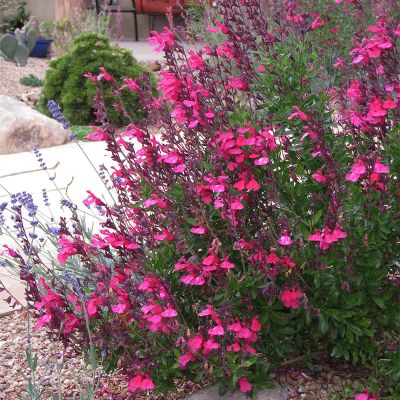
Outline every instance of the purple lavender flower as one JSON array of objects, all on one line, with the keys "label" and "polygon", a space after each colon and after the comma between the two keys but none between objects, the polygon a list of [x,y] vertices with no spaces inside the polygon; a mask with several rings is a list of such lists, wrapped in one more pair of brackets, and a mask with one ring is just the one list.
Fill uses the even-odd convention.
[{"label": "purple lavender flower", "polygon": [[49,232],[54,235],[58,235],[58,228],[56,227],[49,227]]},{"label": "purple lavender flower", "polygon": [[39,164],[43,170],[46,170],[47,168],[47,166],[43,159],[43,157],[38,148],[35,148],[33,151],[33,152],[36,157]]},{"label": "purple lavender flower", "polygon": [[61,201],[61,205],[62,207],[66,207],[74,211],[77,210],[77,205],[76,205],[70,201],[66,199],[62,199]]},{"label": "purple lavender flower", "polygon": [[68,271],[64,271],[64,276],[68,282],[69,282],[76,292],[81,292],[82,290],[81,285],[78,278],[74,276],[69,272]]},{"label": "purple lavender flower", "polygon": [[50,204],[47,191],[45,190],[47,189],[42,189],[42,195],[45,206],[49,207],[50,205]]},{"label": "purple lavender flower", "polygon": [[4,212],[8,204],[9,203],[5,202],[1,204],[0,205],[0,236],[2,233],[1,227],[5,225],[6,221],[4,216]]},{"label": "purple lavender flower", "polygon": [[54,119],[58,122],[63,125],[64,129],[70,129],[71,125],[69,121],[62,114],[60,106],[53,100],[49,100],[48,103],[48,108],[52,115]]}]

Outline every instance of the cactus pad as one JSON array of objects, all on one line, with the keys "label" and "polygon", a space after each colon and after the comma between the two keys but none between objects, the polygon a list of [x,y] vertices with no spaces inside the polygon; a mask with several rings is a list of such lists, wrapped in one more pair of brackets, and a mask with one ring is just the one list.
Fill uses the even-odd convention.
[{"label": "cactus pad", "polygon": [[18,44],[16,39],[13,35],[9,34],[6,34],[1,37],[0,42],[0,49],[1,53],[3,53],[5,57],[11,60],[13,60],[15,54],[17,50]]},{"label": "cactus pad", "polygon": [[14,61],[19,65],[22,66],[26,66],[28,60],[29,54],[29,50],[26,46],[18,44],[14,57]]},{"label": "cactus pad", "polygon": [[36,43],[39,36],[39,32],[36,30],[29,30],[26,35],[26,43],[30,53],[30,50],[31,52]]}]

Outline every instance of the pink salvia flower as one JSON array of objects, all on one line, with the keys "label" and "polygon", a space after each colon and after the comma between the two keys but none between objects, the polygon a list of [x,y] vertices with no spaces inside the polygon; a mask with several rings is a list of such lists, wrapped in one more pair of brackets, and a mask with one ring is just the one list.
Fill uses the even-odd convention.
[{"label": "pink salvia flower", "polygon": [[132,392],[136,392],[138,390],[151,390],[155,389],[155,386],[149,375],[145,374],[139,374],[139,372],[136,376],[129,381],[128,390]]},{"label": "pink salvia flower", "polygon": [[174,35],[172,31],[167,27],[165,25],[164,30],[164,32],[160,33],[156,31],[151,31],[152,36],[151,36],[147,39],[150,44],[157,47],[154,49],[158,52],[164,51],[169,49],[174,46],[175,42],[174,39]]},{"label": "pink salvia flower", "polygon": [[311,25],[311,29],[314,30],[325,25],[325,22],[322,20],[321,19],[319,15],[318,15]]},{"label": "pink salvia flower", "polygon": [[187,51],[189,55],[188,59],[188,63],[191,69],[194,70],[198,70],[203,71],[205,68],[205,64],[203,59],[196,53],[192,50]]},{"label": "pink salvia flower", "polygon": [[122,85],[120,89],[128,88],[132,91],[136,91],[138,89],[138,85],[136,83],[134,79],[128,78],[124,78],[123,81],[125,84],[126,85]]},{"label": "pink salvia flower", "polygon": [[92,128],[96,129],[85,136],[85,137],[94,141],[98,141],[107,140],[109,137],[110,136],[101,129],[102,128],[92,127]]},{"label": "pink salvia flower", "polygon": [[187,364],[192,361],[196,361],[196,357],[189,351],[179,357],[178,364],[179,364],[179,368],[182,369],[186,368]]},{"label": "pink salvia flower", "polygon": [[333,64],[333,67],[336,68],[343,68],[345,65],[345,61],[339,57],[337,58],[337,62]]},{"label": "pink salvia flower", "polygon": [[383,108],[388,109],[395,109],[397,106],[397,100],[394,100],[390,98],[387,98],[383,104]]},{"label": "pink salvia flower", "polygon": [[389,167],[381,163],[381,157],[378,157],[374,165],[374,167],[373,172],[379,174],[385,174],[389,173],[390,170]]},{"label": "pink salvia flower", "polygon": [[220,32],[224,34],[226,34],[230,31],[229,30],[226,26],[222,25],[222,23],[221,22],[217,20],[215,23],[216,27],[208,27],[207,29],[209,32],[214,33]]},{"label": "pink salvia flower", "polygon": [[370,393],[368,389],[364,389],[366,390],[362,393],[357,394],[354,398],[354,400],[377,400],[376,396],[374,394]]},{"label": "pink salvia flower", "polygon": [[292,243],[292,239],[286,233],[279,238],[277,242],[281,245],[284,246],[290,246]]},{"label": "pink salvia flower", "polygon": [[260,188],[260,186],[258,182],[253,178],[246,184],[246,189],[249,191],[258,191]]},{"label": "pink salvia flower", "polygon": [[247,378],[248,377],[240,377],[239,379],[238,377],[239,390],[244,393],[248,392],[252,390],[252,386]]},{"label": "pink salvia flower", "polygon": [[346,179],[352,182],[357,182],[360,178],[360,177],[366,173],[366,167],[363,161],[362,160],[358,160],[353,166],[351,172],[347,174],[346,175]]},{"label": "pink salvia flower", "polygon": [[172,169],[173,171],[174,172],[178,174],[179,173],[181,173],[185,171],[186,167],[186,165],[182,163],[182,164],[177,165],[177,166]]},{"label": "pink salvia flower", "polygon": [[77,250],[75,247],[75,243],[71,241],[68,240],[65,236],[61,236],[58,242],[58,243],[61,248],[57,256],[58,261],[62,264],[66,264],[65,263],[69,257],[75,254],[77,254]]},{"label": "pink salvia flower", "polygon": [[302,294],[302,292],[293,288],[285,288],[284,290],[279,297],[285,307],[290,308],[297,309],[300,307],[300,303],[299,299],[301,298]]},{"label": "pink salvia flower", "polygon": [[97,80],[100,81],[104,78],[105,80],[111,82],[109,81],[114,81],[114,78],[106,71],[104,67],[100,67],[101,75],[100,73],[97,77]]},{"label": "pink salvia flower", "polygon": [[270,161],[271,160],[267,157],[266,156],[262,157],[254,161],[254,164],[258,166],[263,166],[269,163]]},{"label": "pink salvia flower", "polygon": [[165,318],[173,318],[177,316],[178,314],[173,308],[169,307],[166,310],[161,313],[161,316]]},{"label": "pink salvia flower", "polygon": [[51,322],[52,318],[52,316],[49,312],[39,318],[37,323],[35,324],[34,329],[34,330],[38,330],[42,327],[47,325]]},{"label": "pink salvia flower", "polygon": [[321,169],[318,169],[312,176],[313,179],[318,182],[323,184],[327,184],[328,182],[328,178],[324,175],[323,174]]},{"label": "pink salvia flower", "polygon": [[85,77],[91,80],[92,82],[97,83],[97,77],[95,76],[91,73],[87,73],[83,75]]},{"label": "pink salvia flower", "polygon": [[211,336],[223,336],[225,333],[224,328],[220,325],[218,325],[213,328],[209,329],[207,333]]},{"label": "pink salvia flower", "polygon": [[94,204],[98,206],[101,206],[105,204],[89,190],[87,190],[88,196],[84,201],[83,199],[83,203],[86,207],[90,207],[90,205]]},{"label": "pink salvia flower", "polygon": [[245,208],[244,207],[242,203],[238,199],[234,201],[231,204],[231,209],[237,211],[237,210],[241,210]]},{"label": "pink salvia flower", "polygon": [[230,78],[229,76],[229,81],[227,85],[226,86],[227,89],[231,89],[246,90],[248,87],[246,83],[240,78],[231,76]]},{"label": "pink salvia flower", "polygon": [[203,349],[202,354],[204,355],[208,355],[214,350],[218,349],[220,346],[220,344],[216,342],[214,342],[211,338],[203,343]]},{"label": "pink salvia flower", "polygon": [[251,321],[250,329],[254,332],[260,332],[262,327],[259,321],[258,316],[255,316]]},{"label": "pink salvia flower", "polygon": [[298,106],[293,106],[294,112],[288,118],[288,120],[292,120],[293,118],[297,117],[303,121],[309,121],[309,117],[302,111],[300,109]]},{"label": "pink salvia flower", "polygon": [[205,227],[199,224],[197,225],[196,226],[196,227],[191,228],[190,231],[192,233],[202,235],[206,233],[207,231]]},{"label": "pink salvia flower", "polygon": [[188,347],[193,351],[197,351],[201,349],[204,339],[203,337],[199,332],[195,337],[188,340],[187,343]]},{"label": "pink salvia flower", "polygon": [[230,270],[228,269],[232,269],[236,266],[231,262],[230,262],[228,257],[229,256],[225,257],[224,261],[220,264],[220,268]]}]

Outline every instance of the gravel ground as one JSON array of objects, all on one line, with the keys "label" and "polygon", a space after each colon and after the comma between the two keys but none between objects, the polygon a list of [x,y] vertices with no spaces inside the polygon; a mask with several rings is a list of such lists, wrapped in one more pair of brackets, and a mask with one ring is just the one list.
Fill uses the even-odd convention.
[{"label": "gravel ground", "polygon": [[28,64],[24,67],[17,66],[13,63],[0,58],[0,95],[15,96],[13,97],[21,98],[24,94],[31,93],[34,88],[22,85],[19,82],[20,78],[27,75],[32,74],[40,79],[44,79],[45,72],[48,67],[49,59],[33,58],[28,58]]},{"label": "gravel ground", "polygon": [[[64,350],[47,337],[46,333],[43,329],[38,331],[32,331],[31,342],[32,353],[38,355],[37,380],[44,391],[40,400],[48,400],[52,393],[56,393],[59,375],[64,399],[69,400],[79,399],[83,382],[90,373],[90,365],[87,369],[81,358],[72,356],[68,349]],[[30,374],[25,352],[28,348],[27,325],[27,319],[24,314],[15,313],[0,318],[0,400],[22,400],[26,394],[27,382],[23,375],[29,376]],[[330,400],[333,395],[342,393],[347,380],[361,379],[368,376],[365,371],[355,371],[350,366],[342,365],[324,364],[316,367],[313,375],[304,368],[293,366],[288,366],[280,370],[277,375],[278,382],[288,388],[289,400]],[[115,374],[109,378],[105,376],[102,380],[103,393],[98,393],[95,398],[99,400],[127,400],[133,398],[126,390],[126,380],[121,376]],[[187,382],[181,382],[178,386],[178,393],[169,396],[161,395],[149,395],[142,399],[153,400],[170,400],[181,399],[201,386]],[[57,373],[56,363],[61,366],[61,374]]]},{"label": "gravel ground", "polygon": [[[33,355],[37,354],[38,358],[36,373],[36,379],[38,386],[43,390],[42,395],[38,400],[49,400],[52,393],[57,395],[58,378],[61,384],[63,399],[68,400],[79,400],[79,394],[84,392],[82,388],[85,382],[90,381],[91,370],[90,365],[86,367],[82,358],[72,355],[69,349],[63,350],[62,345],[49,339],[44,329],[35,332],[32,328],[34,321],[31,325],[31,335],[30,342]],[[29,348],[27,331],[27,319],[25,314],[16,312],[9,315],[0,317],[0,400],[22,400],[27,394],[27,381],[24,375],[30,377],[30,372],[25,351]],[[104,374],[98,392],[95,397],[96,400],[129,400],[137,397],[127,392],[127,383],[125,378],[116,373],[111,377]],[[200,385],[182,382],[177,394],[169,396],[159,396],[151,395],[143,397],[143,400],[173,400],[180,399],[195,390],[200,388]],[[57,363],[61,369],[61,373],[57,372]]]},{"label": "gravel ground", "polygon": [[[25,350],[29,349],[27,331],[27,319],[23,314],[15,313],[7,316],[0,318],[0,400],[13,400],[22,399],[26,393],[27,383],[23,375],[30,376]],[[79,398],[80,386],[79,380],[86,376],[84,364],[80,358],[71,358],[68,354],[68,350],[64,351],[48,338],[45,330],[33,332],[30,340],[32,353],[38,355],[38,364],[36,374],[36,378],[43,390],[43,400],[48,398],[56,389],[58,375],[56,365],[58,364],[62,370],[62,387],[66,399],[72,399]]]}]

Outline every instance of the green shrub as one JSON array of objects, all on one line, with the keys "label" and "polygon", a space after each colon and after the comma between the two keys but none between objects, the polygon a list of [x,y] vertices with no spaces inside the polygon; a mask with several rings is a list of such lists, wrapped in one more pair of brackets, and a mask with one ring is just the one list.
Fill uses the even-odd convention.
[{"label": "green shrub", "polygon": [[37,87],[41,87],[44,85],[44,81],[40,79],[34,75],[32,74],[28,74],[30,75],[25,76],[20,79],[20,83],[25,86]]},{"label": "green shrub", "polygon": [[[129,51],[111,45],[108,38],[95,34],[85,34],[75,40],[66,54],[51,62],[45,78],[45,83],[39,105],[41,111],[48,115],[47,104],[48,100],[54,100],[61,105],[65,116],[72,124],[85,125],[93,123],[95,119],[93,112],[92,104],[96,89],[96,85],[84,76],[87,72],[97,76],[100,67],[104,67],[115,79],[120,80],[125,77],[136,78],[145,72],[144,68],[138,64]],[[136,93],[124,88],[121,92],[123,104],[131,120],[138,121],[143,117],[144,113]],[[106,81],[103,85],[105,103],[108,116],[112,123],[119,126],[129,122],[128,118],[115,111],[111,94],[111,87]]]},{"label": "green shrub", "polygon": [[80,140],[84,140],[89,133],[93,131],[93,130],[90,126],[86,126],[74,125],[71,127],[71,131],[75,134],[77,135],[77,139]]}]

